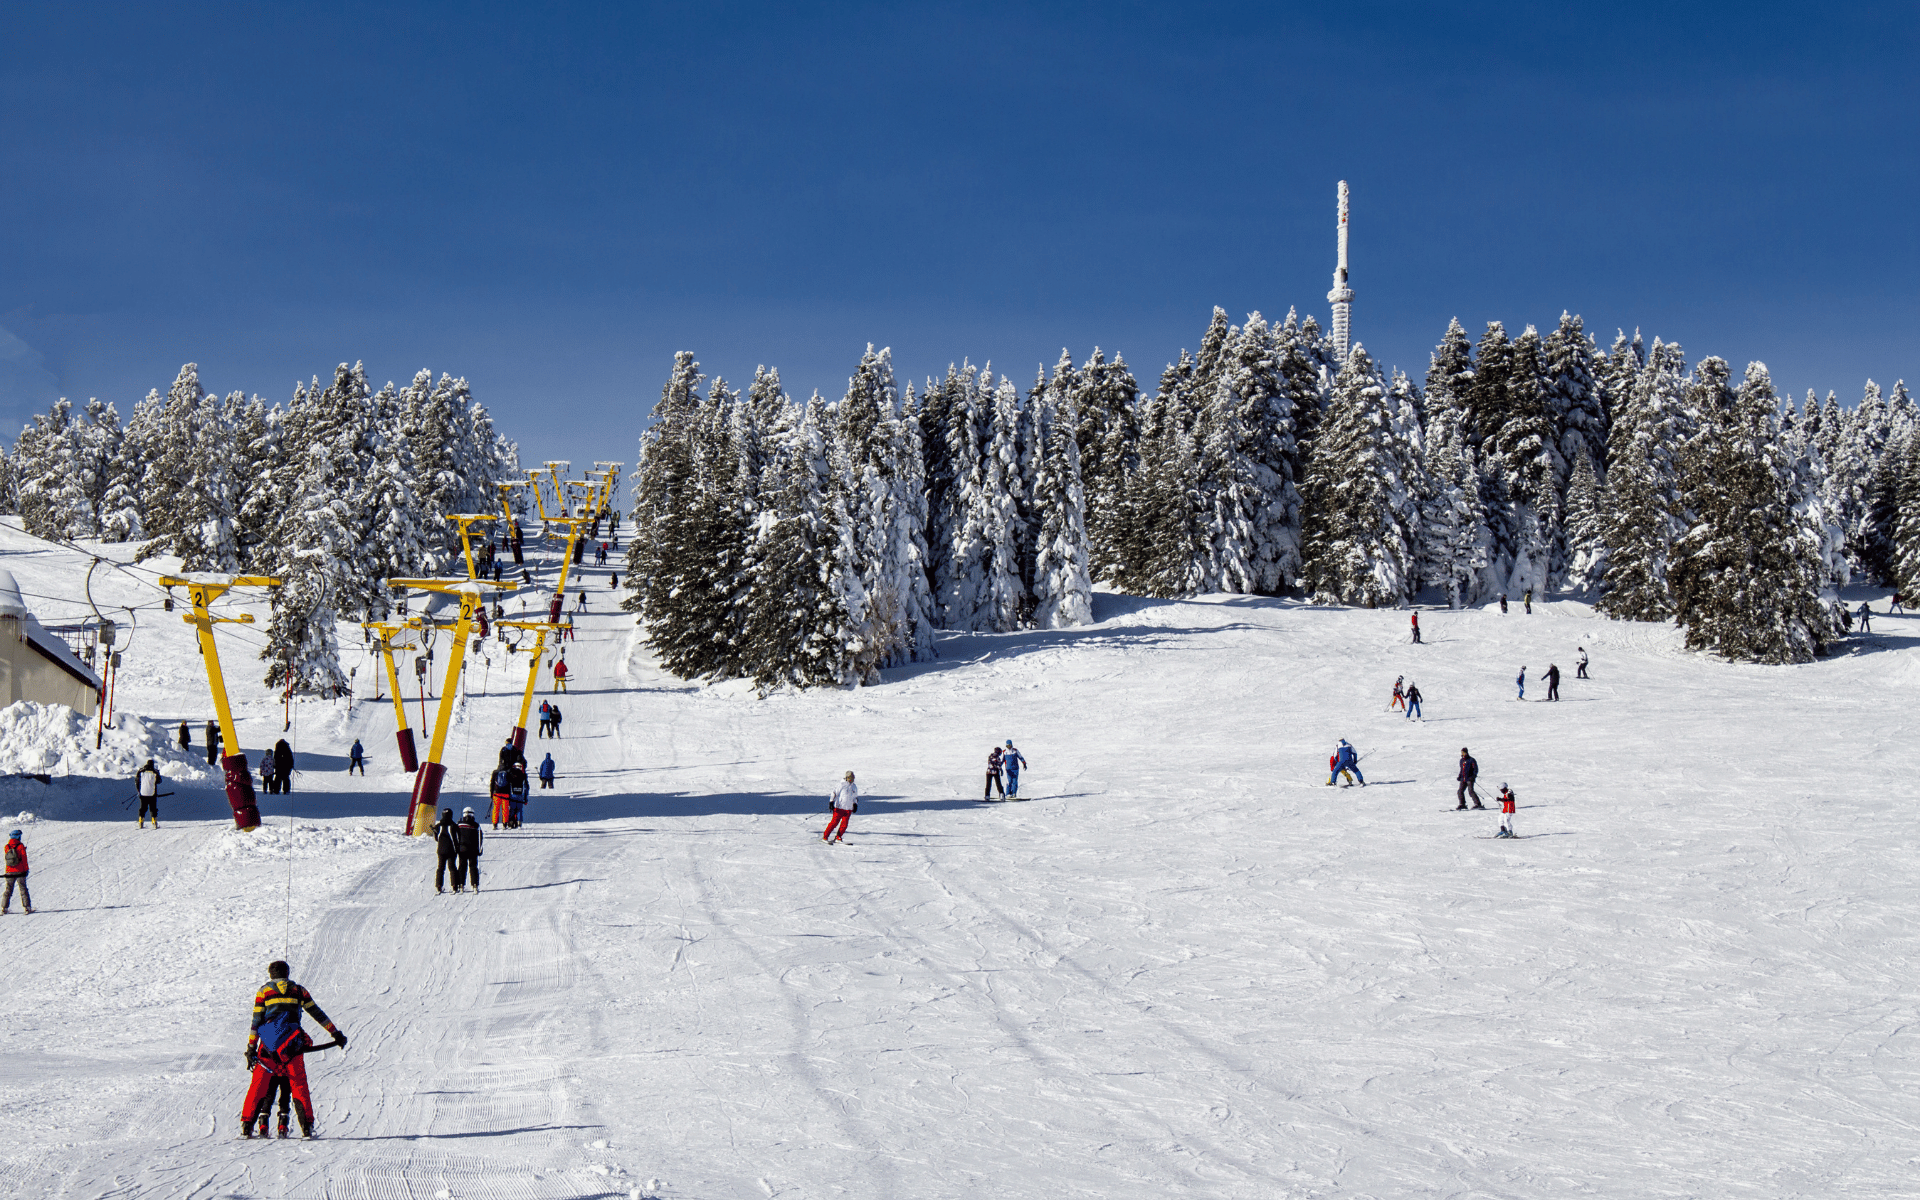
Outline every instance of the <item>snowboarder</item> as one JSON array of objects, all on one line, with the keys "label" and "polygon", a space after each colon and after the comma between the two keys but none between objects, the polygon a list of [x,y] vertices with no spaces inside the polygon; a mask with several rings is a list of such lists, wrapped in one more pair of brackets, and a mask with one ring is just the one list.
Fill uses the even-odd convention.
[{"label": "snowboarder", "polygon": [[1523,613],[1530,615],[1531,611],[1532,589],[1528,587],[1523,595]]},{"label": "snowboarder", "polygon": [[1416,684],[1410,684],[1406,696],[1406,717],[1410,719],[1421,715],[1421,695]]},{"label": "snowboarder", "polygon": [[1584,647],[1577,647],[1578,655],[1576,662],[1576,679],[1589,679],[1587,671],[1589,659]]},{"label": "snowboarder", "polygon": [[1557,665],[1550,663],[1546,676],[1548,684],[1548,701],[1558,701],[1558,688],[1561,674]]},{"label": "snowboarder", "polygon": [[566,692],[569,670],[565,660],[562,658],[557,661],[552,669],[554,688],[555,693]]},{"label": "snowboarder", "polygon": [[[342,1050],[346,1049],[347,1037],[324,1013],[307,990],[291,980],[287,963],[276,960],[268,965],[269,983],[256,993],[246,1056],[252,1075],[242,1115],[243,1135],[254,1138],[256,1122],[261,1136],[265,1136],[270,1090],[278,1076],[288,1086],[304,1137],[314,1137],[314,1114],[304,1066],[304,1055],[314,1044],[301,1027],[302,1010],[328,1031]],[[277,1131],[282,1138],[289,1134],[284,1119]]]},{"label": "snowboarder", "polygon": [[1526,667],[1523,665],[1516,680],[1518,691],[1517,699],[1524,701],[1524,693],[1526,678]]},{"label": "snowboarder", "polygon": [[1004,755],[1002,748],[996,745],[992,747],[988,758],[985,785],[983,789],[983,801],[990,800],[995,789],[999,790],[1001,797],[1005,800],[1006,793],[1001,774]]},{"label": "snowboarder", "polygon": [[1504,615],[1508,613],[1508,599],[1505,593],[1499,594],[1499,605],[1501,613]]},{"label": "snowboarder", "polygon": [[1006,796],[1011,799],[1018,799],[1019,773],[1027,764],[1023,756],[1015,747],[1011,738],[1006,740],[1002,761],[1007,774]]},{"label": "snowboarder", "polygon": [[557,769],[550,752],[545,755],[538,769],[538,773],[542,790],[552,790]]},{"label": "snowboarder", "polygon": [[480,866],[478,860],[483,853],[484,834],[471,807],[465,807],[461,818],[454,827],[456,858],[454,869],[454,892],[461,893],[470,876],[473,891],[480,891]]},{"label": "snowboarder", "polygon": [[830,820],[821,840],[831,843],[842,841],[851,815],[856,811],[858,794],[854,772],[847,771],[843,780],[829,795]]},{"label": "snowboarder", "polygon": [[3,850],[4,872],[4,895],[0,897],[0,915],[9,912],[16,885],[19,889],[25,913],[29,915],[34,912],[28,886],[29,860],[22,838],[22,831],[17,829],[11,832]]},{"label": "snowboarder", "polygon": [[1862,633],[1871,633],[1871,611],[1869,603],[1863,600],[1856,611]]},{"label": "snowboarder", "polygon": [[550,705],[549,711],[551,736],[556,739],[561,737],[560,731],[562,720],[562,713],[558,704]]},{"label": "snowboarder", "polygon": [[191,748],[190,730],[188,724],[184,721],[180,724],[178,740],[180,748],[184,751]]},{"label": "snowboarder", "polygon": [[1405,705],[1404,682],[1404,676],[1398,676],[1393,686],[1392,699],[1390,706],[1390,711],[1397,709],[1404,709]]},{"label": "snowboarder", "polygon": [[1456,810],[1465,810],[1468,806],[1466,800],[1469,795],[1473,800],[1472,808],[1481,809],[1485,808],[1474,786],[1478,771],[1477,761],[1469,754],[1468,748],[1463,746],[1461,751],[1459,768],[1457,777],[1458,783],[1456,794],[1457,801]]},{"label": "snowboarder", "polygon": [[444,894],[446,877],[450,869],[456,871],[456,891],[459,887],[456,863],[458,851],[454,830],[455,822],[451,807],[441,810],[440,818],[433,827],[437,857],[437,864],[434,879],[437,894]]},{"label": "snowboarder", "polygon": [[1513,818],[1516,808],[1516,796],[1508,786],[1503,782],[1498,798],[1500,802],[1503,819],[1500,831],[1494,836],[1510,838],[1516,836],[1513,829]]},{"label": "snowboarder", "polygon": [[291,792],[291,778],[294,771],[294,763],[293,752],[288,742],[283,738],[276,742],[273,753],[275,775],[280,790],[283,794]]},{"label": "snowboarder", "polygon": [[360,741],[357,737],[350,748],[348,772],[351,776],[356,767],[364,778],[365,775],[364,751]]},{"label": "snowboarder", "polygon": [[1417,611],[1411,614],[1411,618],[1412,640],[1414,644],[1421,644],[1422,640]]},{"label": "snowboarder", "polygon": [[[1359,779],[1361,786],[1366,786],[1366,782],[1358,767],[1358,757],[1354,749],[1345,738],[1341,738],[1334,756],[1333,766],[1327,785],[1333,787],[1336,776],[1347,771]],[[1346,786],[1352,786],[1350,781]]]},{"label": "snowboarder", "polygon": [[150,815],[155,829],[159,828],[157,801],[161,777],[154,758],[149,758],[136,774],[136,790],[139,800],[139,828],[145,828],[145,822]]}]

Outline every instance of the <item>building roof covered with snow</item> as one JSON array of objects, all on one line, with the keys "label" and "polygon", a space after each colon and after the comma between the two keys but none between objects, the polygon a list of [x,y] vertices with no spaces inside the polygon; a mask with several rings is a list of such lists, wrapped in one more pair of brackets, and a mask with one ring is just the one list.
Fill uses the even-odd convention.
[{"label": "building roof covered with snow", "polygon": [[46,631],[27,607],[12,573],[0,568],[0,705],[28,699],[43,704],[63,704],[86,716],[94,715],[99,700],[101,681],[60,638]]}]

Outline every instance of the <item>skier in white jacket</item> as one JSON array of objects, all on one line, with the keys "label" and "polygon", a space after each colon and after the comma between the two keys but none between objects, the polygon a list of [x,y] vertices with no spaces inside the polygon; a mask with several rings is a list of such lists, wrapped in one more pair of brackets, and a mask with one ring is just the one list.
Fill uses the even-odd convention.
[{"label": "skier in white jacket", "polygon": [[858,795],[854,772],[847,771],[843,781],[831,792],[829,797],[832,816],[821,839],[827,842],[842,842],[851,814],[857,810]]}]

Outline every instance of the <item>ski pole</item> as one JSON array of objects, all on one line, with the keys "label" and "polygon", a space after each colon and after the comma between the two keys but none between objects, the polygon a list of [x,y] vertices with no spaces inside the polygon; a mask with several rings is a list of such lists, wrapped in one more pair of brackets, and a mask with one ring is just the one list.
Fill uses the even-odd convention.
[{"label": "ski pole", "polygon": [[[137,793],[122,804],[124,808],[132,805],[133,801],[140,798]],[[156,799],[174,795],[176,793],[157,793],[154,799]]]}]

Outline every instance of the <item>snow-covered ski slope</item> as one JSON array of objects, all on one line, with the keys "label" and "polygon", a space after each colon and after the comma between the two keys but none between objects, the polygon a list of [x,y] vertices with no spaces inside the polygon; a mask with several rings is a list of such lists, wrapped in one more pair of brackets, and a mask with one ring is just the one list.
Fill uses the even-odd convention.
[{"label": "snow-covered ski slope", "polygon": [[[1671,629],[1599,621],[1578,605],[1423,615],[1428,645],[1408,643],[1406,615],[1227,597],[1164,604],[1103,595],[1088,630],[942,638],[942,659],[862,690],[768,697],[663,677],[590,569],[592,607],[568,656],[576,679],[556,751],[560,788],[534,794],[526,830],[490,835],[480,895],[434,895],[430,846],[399,836],[408,778],[395,770],[391,705],[367,701],[371,662],[358,656],[358,702],[298,705],[296,792],[261,800],[267,827],[237,834],[212,777],[182,780],[160,831],[135,829],[126,779],[0,782],[6,812],[24,811],[39,913],[0,920],[0,1195],[96,1197],[1474,1197],[1880,1197],[1920,1191],[1914,718],[1918,619],[1886,618],[1839,657],[1797,669],[1730,666],[1682,654]],[[309,1060],[323,1141],[236,1142],[250,996],[282,954],[352,1041]],[[199,658],[177,616],[143,609],[118,705],[162,724],[209,715]],[[480,809],[484,772],[512,721],[515,681],[497,652],[450,743],[450,800]],[[250,753],[282,736],[281,708],[259,685],[260,627],[220,630]],[[86,559],[3,529],[0,550],[26,592],[78,596]],[[1460,746],[1482,762],[1482,795],[1514,786],[1520,842],[1490,841],[1498,813],[1450,811]],[[1031,762],[1018,804],[977,803],[987,749],[1012,736]],[[865,794],[844,847],[820,844],[827,786],[852,768]],[[1323,768],[1338,736],[1358,746],[1369,788],[1328,789]],[[103,605],[155,598],[126,574],[95,574]],[[1426,695],[1424,723],[1387,711],[1397,673]],[[356,733],[374,763],[366,780],[342,772]],[[1549,661],[1566,672],[1559,704],[1542,702]],[[1572,679],[1576,643],[1592,652],[1592,681]]]}]

